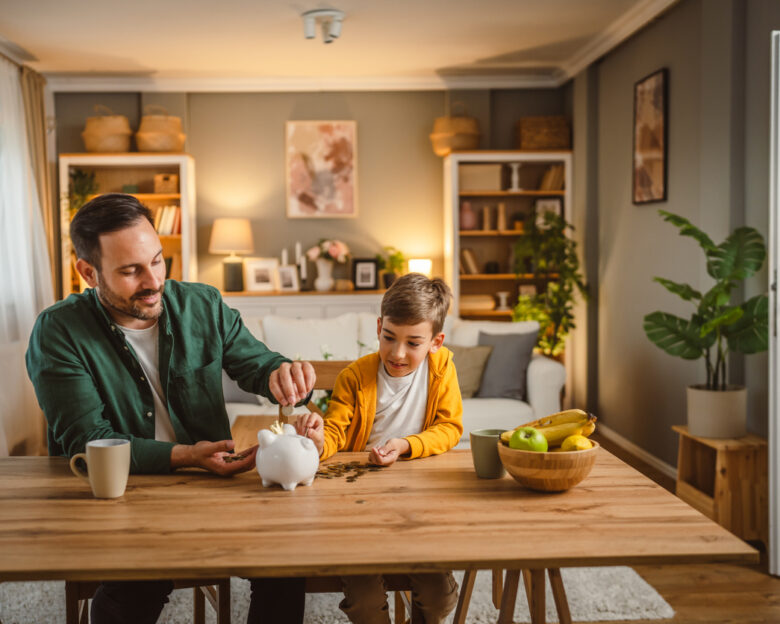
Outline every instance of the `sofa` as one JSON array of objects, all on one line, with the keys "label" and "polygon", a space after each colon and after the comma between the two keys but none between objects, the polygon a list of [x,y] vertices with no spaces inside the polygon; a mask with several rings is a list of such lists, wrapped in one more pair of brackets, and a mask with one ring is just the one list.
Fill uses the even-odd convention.
[{"label": "sofa", "polygon": [[[469,431],[486,428],[508,429],[542,416],[559,411],[561,391],[565,382],[565,368],[558,362],[531,352],[538,328],[536,321],[509,323],[493,321],[472,321],[448,317],[444,327],[445,345],[452,350],[463,395],[463,435],[457,448],[469,448]],[[244,316],[243,322],[253,335],[272,349],[292,359],[315,360],[352,360],[377,350],[377,317],[373,314],[362,312],[344,314],[332,318],[298,319],[269,315],[262,318]],[[231,426],[238,415],[276,414],[278,408],[267,399],[243,391],[223,373],[223,391]],[[303,413],[307,410],[299,406],[294,413]]]}]

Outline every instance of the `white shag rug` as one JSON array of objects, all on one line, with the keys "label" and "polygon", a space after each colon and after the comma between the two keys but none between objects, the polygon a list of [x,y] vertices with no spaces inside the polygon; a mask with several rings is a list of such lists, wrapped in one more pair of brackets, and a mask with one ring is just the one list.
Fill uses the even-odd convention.
[{"label": "white shag rug", "polygon": [[[592,568],[567,568],[561,570],[573,622],[598,622],[614,620],[655,620],[672,618],[675,612],[659,594],[630,567],[596,567]],[[64,582],[46,582],[0,583],[0,621],[4,624],[65,624]],[[491,572],[481,570],[477,575],[467,618],[468,624],[490,624],[496,621],[498,612],[493,606],[491,596]],[[342,596],[338,594],[307,594],[306,600],[305,624],[348,624],[348,620],[338,608]],[[192,620],[192,589],[174,590],[159,620],[159,624],[189,624]],[[234,577],[231,581],[232,624],[245,624],[249,600],[249,582]],[[530,622],[526,597],[521,583],[517,596],[514,622]],[[558,622],[548,579],[547,590],[547,622]],[[216,620],[212,609],[207,605],[206,622],[214,624]],[[460,584],[463,572],[454,572]],[[394,600],[390,597],[391,621]],[[452,623],[452,614],[447,620],[447,624]]]}]

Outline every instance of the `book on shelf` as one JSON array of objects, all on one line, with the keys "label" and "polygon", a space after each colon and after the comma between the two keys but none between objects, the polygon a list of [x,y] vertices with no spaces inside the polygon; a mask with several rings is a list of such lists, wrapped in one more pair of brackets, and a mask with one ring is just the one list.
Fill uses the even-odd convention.
[{"label": "book on shelf", "polygon": [[564,187],[564,166],[561,164],[553,164],[546,169],[539,184],[539,190],[548,191],[562,190]]},{"label": "book on shelf", "polygon": [[159,235],[172,235],[181,233],[181,211],[180,206],[172,205],[164,206],[157,209],[154,218],[154,225]]},{"label": "book on shelf", "polygon": [[479,270],[474,253],[471,248],[463,248],[461,251],[461,256],[463,267],[465,270],[466,274],[478,274]]}]

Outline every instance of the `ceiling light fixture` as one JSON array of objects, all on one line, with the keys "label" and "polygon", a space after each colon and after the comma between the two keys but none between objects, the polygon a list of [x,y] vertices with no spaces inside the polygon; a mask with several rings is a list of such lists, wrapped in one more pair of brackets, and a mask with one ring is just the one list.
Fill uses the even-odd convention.
[{"label": "ceiling light fixture", "polygon": [[316,9],[305,12],[302,14],[304,29],[304,35],[306,39],[315,39],[317,22],[321,24],[322,30],[323,42],[327,44],[332,42],[340,36],[345,13],[336,9]]}]

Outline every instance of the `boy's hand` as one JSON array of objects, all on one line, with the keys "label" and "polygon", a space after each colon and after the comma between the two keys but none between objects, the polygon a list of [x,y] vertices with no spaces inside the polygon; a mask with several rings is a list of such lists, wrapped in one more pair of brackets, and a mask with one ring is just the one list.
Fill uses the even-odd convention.
[{"label": "boy's hand", "polygon": [[308,362],[295,361],[291,363],[285,362],[272,372],[269,378],[269,389],[281,406],[294,405],[303,400],[313,389],[316,379],[316,374],[312,365]]},{"label": "boy's hand", "polygon": [[410,452],[410,446],[408,441],[402,438],[392,438],[382,446],[376,446],[371,449],[369,456],[369,462],[377,465],[388,466],[393,464],[400,456]]},{"label": "boy's hand", "polygon": [[299,435],[310,438],[314,443],[319,453],[322,452],[324,444],[324,422],[322,417],[318,413],[301,414],[295,424],[296,431]]}]

